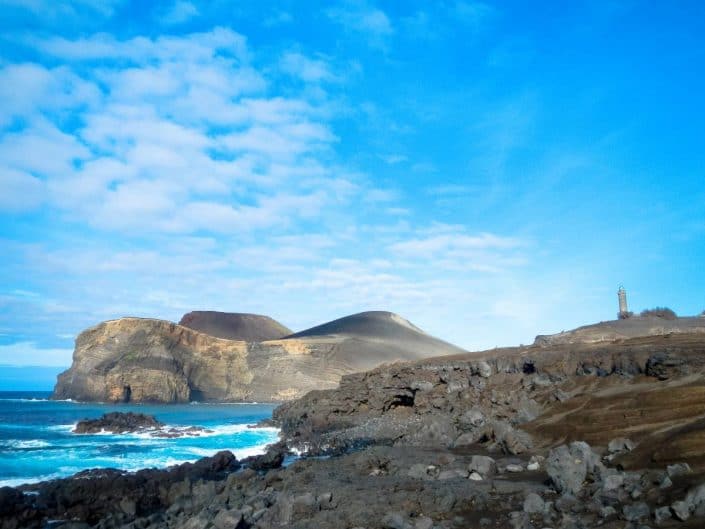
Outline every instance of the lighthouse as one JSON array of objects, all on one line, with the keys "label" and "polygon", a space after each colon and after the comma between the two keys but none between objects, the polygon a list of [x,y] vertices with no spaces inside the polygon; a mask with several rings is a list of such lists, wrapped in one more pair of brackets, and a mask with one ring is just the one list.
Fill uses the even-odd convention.
[{"label": "lighthouse", "polygon": [[620,285],[617,293],[618,297],[619,307],[619,314],[618,312],[619,319],[627,319],[630,315],[628,308],[626,290]]}]

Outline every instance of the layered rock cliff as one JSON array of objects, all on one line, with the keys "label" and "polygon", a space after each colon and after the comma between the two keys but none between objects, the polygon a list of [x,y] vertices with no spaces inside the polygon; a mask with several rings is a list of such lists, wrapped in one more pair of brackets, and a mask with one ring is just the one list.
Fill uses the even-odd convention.
[{"label": "layered rock cliff", "polygon": [[101,323],[81,333],[77,338],[71,368],[59,376],[54,392],[54,398],[70,398],[83,401],[186,402],[193,400],[240,400],[248,397],[246,388],[254,376],[248,364],[246,342],[219,339],[166,321],[135,318],[122,318]]},{"label": "layered rock cliff", "polygon": [[[59,375],[53,398],[68,398],[84,401],[130,402],[250,401],[278,401],[296,398],[313,389],[334,388],[344,374],[375,367],[385,362],[417,359],[435,355],[462,352],[459,348],[427,335],[400,317],[391,313],[375,312],[352,316],[335,321],[335,325],[307,331],[285,339],[256,342],[218,338],[171,322],[151,319],[125,318],[104,322],[81,333],[77,339],[71,368]],[[376,330],[367,334],[357,325],[362,321]]]}]

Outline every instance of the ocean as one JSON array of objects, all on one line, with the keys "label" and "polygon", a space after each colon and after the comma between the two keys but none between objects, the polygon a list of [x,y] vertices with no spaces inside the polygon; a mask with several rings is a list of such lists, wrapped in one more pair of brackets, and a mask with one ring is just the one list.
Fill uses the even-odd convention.
[{"label": "ocean", "polygon": [[[277,428],[248,428],[248,426],[270,417],[275,404],[216,404],[196,403],[173,405],[153,405],[84,403],[48,400],[50,392],[0,392],[0,486],[11,486],[69,476],[82,470],[93,468],[114,468],[133,471],[145,468],[162,468],[212,455],[221,450],[231,450],[239,459],[264,452],[265,445],[278,441]],[[211,431],[194,437],[184,437],[168,439],[151,437],[147,434],[113,434],[79,435],[70,432],[79,420],[98,417],[110,411],[130,411],[153,415],[160,421],[174,427],[201,426]]]}]

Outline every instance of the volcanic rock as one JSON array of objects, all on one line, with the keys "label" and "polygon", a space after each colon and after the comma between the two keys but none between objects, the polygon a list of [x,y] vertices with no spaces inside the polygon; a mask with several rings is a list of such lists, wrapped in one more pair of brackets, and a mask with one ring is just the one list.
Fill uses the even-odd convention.
[{"label": "volcanic rock", "polygon": [[153,416],[139,413],[127,412],[113,412],[104,414],[101,418],[95,419],[86,419],[78,422],[72,433],[83,434],[92,434],[104,432],[117,433],[132,433],[141,431],[159,429],[165,425],[160,422]]},{"label": "volcanic rock", "polygon": [[[53,398],[85,401],[134,402],[242,401],[277,401],[293,399],[313,389],[334,388],[344,374],[374,367],[382,363],[421,358],[434,354],[461,353],[458,348],[424,333],[402,318],[392,313],[374,312],[355,315],[282,339],[254,342],[222,339],[162,320],[126,318],[104,322],[81,333],[77,339],[71,368],[59,375]],[[263,332],[262,325],[244,329],[248,332]]]},{"label": "volcanic rock", "polygon": [[474,455],[471,459],[468,468],[470,471],[474,471],[478,473],[483,477],[488,477],[493,475],[496,473],[497,469],[496,463],[494,459],[488,456]]},{"label": "volcanic rock", "polygon": [[[137,516],[147,516],[164,509],[185,497],[189,498],[192,508],[210,499],[199,495],[206,484],[225,479],[228,474],[238,469],[240,464],[231,452],[223,451],[211,457],[202,459],[195,463],[187,463],[163,470],[147,469],[132,473],[109,469],[91,470],[82,472],[70,478],[55,480],[28,486],[33,494],[18,494],[6,493],[4,488],[0,488],[0,513],[5,513],[0,519],[0,528],[41,528],[43,519],[70,520],[94,525],[104,518],[109,517],[116,521],[128,521]],[[174,495],[172,489],[182,491]]]},{"label": "volcanic rock", "polygon": [[341,318],[288,336],[286,340],[299,340],[311,344],[328,344],[335,343],[338,354],[342,355],[355,371],[367,370],[377,365],[402,360],[412,360],[441,355],[464,354],[463,350],[449,343],[429,335],[399,315],[384,311],[369,311]]},{"label": "volcanic rock", "polygon": [[250,342],[258,342],[281,339],[288,335],[293,334],[291,330],[268,316],[242,313],[229,313],[213,311],[194,311],[186,314],[179,320],[179,325],[219,338]]},{"label": "volcanic rock", "polygon": [[526,497],[523,504],[523,508],[524,512],[531,513],[542,513],[545,508],[545,504],[543,499],[537,494],[531,491]]},{"label": "volcanic rock", "polygon": [[538,335],[535,340],[534,345],[543,347],[557,345],[579,344],[606,342],[652,336],[663,336],[677,334],[684,334],[705,333],[705,319],[701,317],[681,317],[670,320],[658,317],[633,317],[633,318],[609,321],[583,326],[576,329],[551,335]]},{"label": "volcanic rock", "polygon": [[[285,448],[279,447],[260,461],[274,461],[276,468],[229,470],[210,477],[187,473],[160,479],[163,485],[156,489],[148,472],[143,482],[130,481],[131,486],[146,493],[123,493],[123,473],[113,471],[87,472],[59,485],[50,483],[27,487],[19,505],[0,503],[0,529],[41,528],[45,520],[77,520],[99,529],[185,529],[230,524],[256,529],[317,527],[443,529],[466,527],[577,528],[633,529],[647,526],[650,513],[663,527],[702,527],[705,519],[705,419],[705,334],[680,333],[671,335],[642,336],[610,342],[561,344],[512,348],[420,360],[377,367],[371,371],[344,375],[338,388],[312,391],[298,400],[282,404],[273,414],[287,448],[297,449],[303,456],[287,465],[276,466]],[[470,466],[481,461],[478,456],[491,457],[499,469],[535,464],[530,472],[499,473],[484,479]],[[659,353],[684,361],[665,378],[646,374],[648,360]],[[625,441],[614,444],[619,450],[606,458],[610,441],[621,438],[634,440],[633,451],[624,450]],[[491,367],[487,377],[476,368],[479,360]],[[102,490],[107,482],[118,482],[116,493]],[[0,491],[8,503],[20,498]],[[518,445],[510,439],[521,441],[524,452],[515,453]]]},{"label": "volcanic rock", "polygon": [[623,452],[632,451],[635,447],[634,443],[630,440],[622,437],[623,438],[619,438],[611,440],[608,445],[608,450],[611,454]]}]

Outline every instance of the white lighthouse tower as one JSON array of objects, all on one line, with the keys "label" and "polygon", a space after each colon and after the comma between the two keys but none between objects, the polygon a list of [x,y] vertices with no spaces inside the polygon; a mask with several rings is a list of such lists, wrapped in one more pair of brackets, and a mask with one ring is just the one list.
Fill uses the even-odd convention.
[{"label": "white lighthouse tower", "polygon": [[618,315],[619,319],[627,319],[631,315],[628,310],[626,291],[623,286],[620,285],[617,293],[618,297],[619,307],[619,311]]}]

